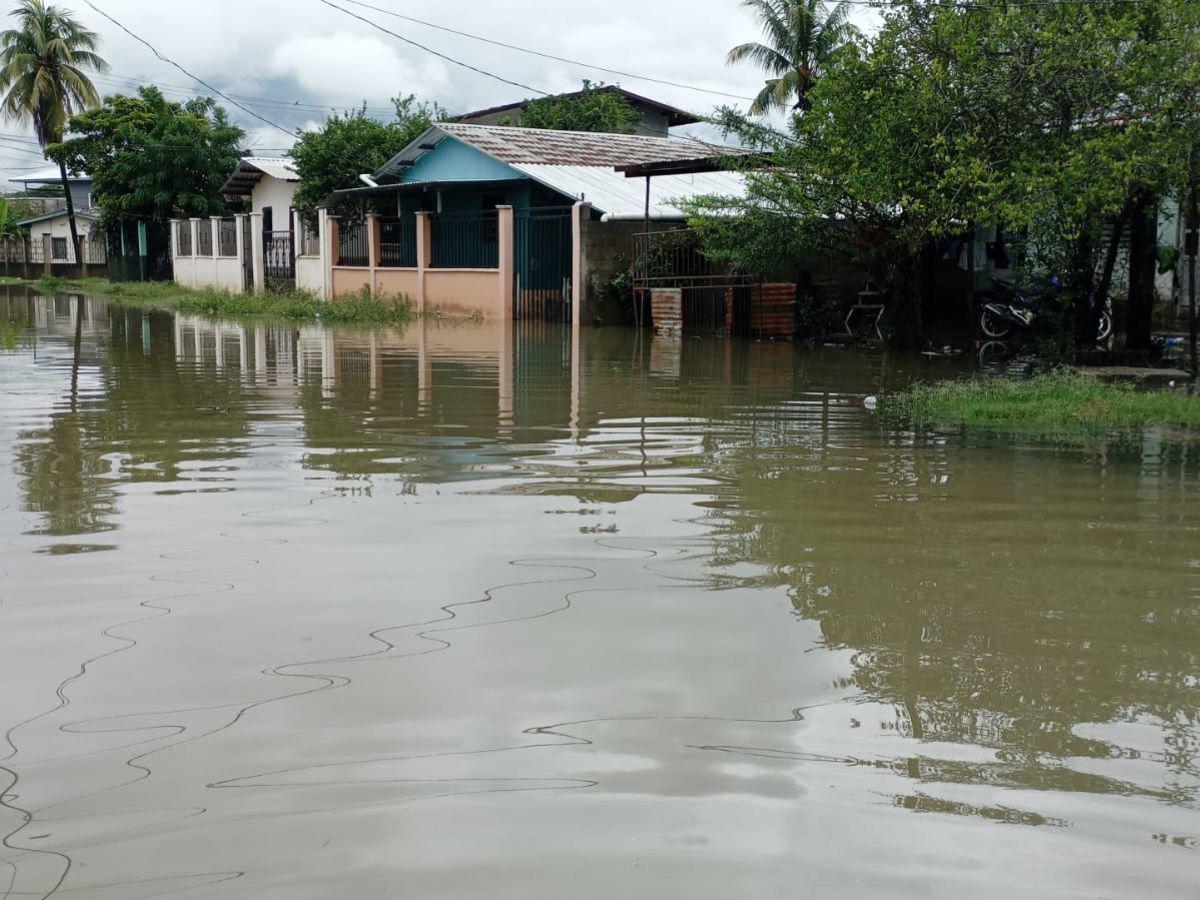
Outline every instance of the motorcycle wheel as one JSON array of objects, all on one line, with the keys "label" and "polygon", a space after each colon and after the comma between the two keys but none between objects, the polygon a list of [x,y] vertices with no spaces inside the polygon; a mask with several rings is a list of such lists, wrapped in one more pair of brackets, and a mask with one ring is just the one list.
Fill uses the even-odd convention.
[{"label": "motorcycle wheel", "polygon": [[985,336],[993,340],[1000,340],[1008,336],[1011,331],[1011,324],[988,310],[984,308],[979,320],[980,329]]},{"label": "motorcycle wheel", "polygon": [[1111,314],[1104,312],[1101,316],[1098,326],[1097,335],[1097,342],[1100,343],[1106,342],[1113,334],[1113,322]]}]

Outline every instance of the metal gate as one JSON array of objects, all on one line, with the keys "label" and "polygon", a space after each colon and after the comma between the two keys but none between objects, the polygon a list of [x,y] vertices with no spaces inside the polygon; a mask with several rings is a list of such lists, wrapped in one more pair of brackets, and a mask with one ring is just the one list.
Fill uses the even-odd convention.
[{"label": "metal gate", "polygon": [[571,207],[543,207],[516,210],[514,215],[515,269],[517,281],[514,294],[514,318],[521,320],[535,319],[566,322],[571,322],[572,225]]},{"label": "metal gate", "polygon": [[252,230],[249,226],[249,220],[244,217],[241,222],[242,242],[243,284],[245,292],[249,293],[254,291],[253,272],[253,249]]},{"label": "metal gate", "polygon": [[268,287],[275,289],[290,289],[294,287],[295,279],[295,258],[292,231],[273,231],[264,233],[263,240],[264,266],[264,276]]}]

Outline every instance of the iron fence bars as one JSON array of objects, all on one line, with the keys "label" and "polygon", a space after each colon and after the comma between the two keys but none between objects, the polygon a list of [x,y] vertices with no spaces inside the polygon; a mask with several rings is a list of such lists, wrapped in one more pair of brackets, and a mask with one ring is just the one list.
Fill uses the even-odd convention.
[{"label": "iron fence bars", "polygon": [[221,257],[237,257],[237,222],[235,218],[222,218],[218,224],[218,252]]},{"label": "iron fence bars", "polygon": [[39,236],[34,236],[31,240],[29,246],[29,261],[35,263],[42,263],[45,261],[44,244]]},{"label": "iron fence bars", "polygon": [[499,260],[498,247],[499,227],[498,212],[494,209],[475,212],[457,213],[440,213],[431,217],[431,268],[493,269],[498,267]]},{"label": "iron fence bars", "polygon": [[85,257],[87,265],[99,265],[107,263],[106,240],[102,233],[94,237],[89,237],[85,243]]},{"label": "iron fence bars", "polygon": [[693,229],[678,228],[666,230],[634,234],[633,280],[635,289],[644,290],[656,287],[671,288],[708,288],[741,286],[756,281],[753,277],[734,273],[727,262],[711,258],[704,253],[700,234]]},{"label": "iron fence bars", "polygon": [[415,268],[417,264],[417,223],[414,215],[400,218],[383,218],[379,220],[381,234],[379,266],[384,267]]},{"label": "iron fence bars", "polygon": [[301,218],[300,222],[301,236],[300,256],[320,256],[320,243],[319,230]]},{"label": "iron fence bars", "polygon": [[64,237],[52,237],[51,242],[52,262],[58,262],[75,263],[73,249],[70,239]]},{"label": "iron fence bars", "polygon": [[202,220],[198,222],[197,231],[197,256],[209,257],[213,256],[213,244],[212,225],[211,220]]},{"label": "iron fence bars", "polygon": [[188,257],[192,256],[192,228],[191,221],[176,221],[176,227],[177,237],[176,242],[178,255],[181,257]]},{"label": "iron fence bars", "polygon": [[369,248],[368,244],[369,234],[365,222],[341,219],[338,237],[339,251],[338,266],[367,267],[369,263]]},{"label": "iron fence bars", "polygon": [[518,319],[571,322],[572,232],[572,207],[535,207],[516,210],[514,214],[515,269],[517,282],[514,300],[514,317]]},{"label": "iron fence bars", "polygon": [[264,232],[263,250],[264,254],[264,275],[267,280],[273,282],[294,280],[295,274],[292,230]]},{"label": "iron fence bars", "polygon": [[253,229],[251,225],[251,219],[243,219],[242,236],[242,255],[243,277],[243,289],[249,293],[255,289],[254,276],[254,268]]}]

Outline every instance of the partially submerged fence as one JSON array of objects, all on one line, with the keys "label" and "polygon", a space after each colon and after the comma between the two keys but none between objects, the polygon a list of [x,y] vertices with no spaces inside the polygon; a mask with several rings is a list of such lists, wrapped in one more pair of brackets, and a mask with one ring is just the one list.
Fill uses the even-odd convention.
[{"label": "partially submerged fence", "polygon": [[496,209],[477,212],[453,213],[441,213],[431,216],[431,268],[489,269],[498,267],[498,215]]}]

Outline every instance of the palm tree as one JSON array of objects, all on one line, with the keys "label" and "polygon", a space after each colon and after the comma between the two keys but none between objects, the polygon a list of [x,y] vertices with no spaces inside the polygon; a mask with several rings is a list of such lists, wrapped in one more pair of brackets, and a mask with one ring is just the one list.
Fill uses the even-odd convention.
[{"label": "palm tree", "polygon": [[[17,27],[0,32],[0,93],[4,93],[0,106],[6,119],[31,124],[42,147],[61,142],[71,116],[99,103],[99,92],[84,72],[87,68],[104,74],[109,66],[96,52],[98,35],[82,26],[71,12],[41,0],[20,0],[11,14],[17,21]],[[60,161],[59,166],[66,202],[75,257],[80,262],[80,245],[66,164]]]},{"label": "palm tree", "polygon": [[810,103],[807,95],[823,72],[833,53],[859,33],[848,20],[850,4],[844,0],[829,8],[823,0],[742,0],[743,6],[755,12],[767,43],[749,42],[733,48],[726,57],[729,65],[751,60],[770,75],[765,86],[752,103],[750,114],[761,115],[775,109],[808,110]]}]

